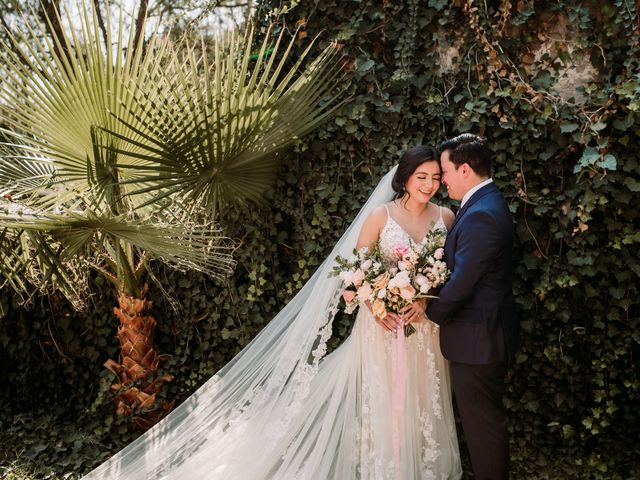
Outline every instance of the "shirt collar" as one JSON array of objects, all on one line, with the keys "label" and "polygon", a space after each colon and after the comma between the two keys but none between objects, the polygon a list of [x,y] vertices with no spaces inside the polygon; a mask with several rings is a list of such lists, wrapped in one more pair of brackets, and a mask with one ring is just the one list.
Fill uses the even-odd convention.
[{"label": "shirt collar", "polygon": [[470,191],[466,192],[462,199],[461,203],[460,208],[461,209],[473,194],[480,189],[486,185],[487,185],[493,182],[492,178],[488,178],[469,190]]}]

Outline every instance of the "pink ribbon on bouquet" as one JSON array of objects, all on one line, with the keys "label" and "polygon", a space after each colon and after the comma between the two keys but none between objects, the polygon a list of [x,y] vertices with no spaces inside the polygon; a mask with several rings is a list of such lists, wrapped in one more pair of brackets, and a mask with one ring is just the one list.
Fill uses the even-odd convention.
[{"label": "pink ribbon on bouquet", "polygon": [[393,427],[392,436],[396,476],[397,480],[401,479],[401,469],[400,438],[404,425],[404,413],[406,393],[407,360],[406,349],[406,341],[403,326],[396,329],[393,345],[392,368],[392,413]]}]

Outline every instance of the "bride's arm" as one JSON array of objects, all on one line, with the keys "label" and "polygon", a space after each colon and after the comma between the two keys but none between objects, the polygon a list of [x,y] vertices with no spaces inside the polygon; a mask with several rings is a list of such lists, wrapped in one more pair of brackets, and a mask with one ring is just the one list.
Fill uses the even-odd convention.
[{"label": "bride's arm", "polygon": [[365,246],[370,249],[378,240],[382,229],[386,221],[386,212],[383,206],[379,206],[367,217],[362,226],[359,235],[355,249],[359,250]]}]

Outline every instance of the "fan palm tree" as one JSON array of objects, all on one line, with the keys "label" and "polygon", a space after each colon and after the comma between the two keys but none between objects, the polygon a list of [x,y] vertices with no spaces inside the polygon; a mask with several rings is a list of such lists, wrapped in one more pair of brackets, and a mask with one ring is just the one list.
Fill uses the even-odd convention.
[{"label": "fan palm tree", "polygon": [[328,47],[316,59],[308,59],[313,44],[292,60],[294,43],[268,30],[256,50],[253,29],[230,32],[211,42],[173,41],[155,33],[143,46],[127,30],[121,10],[119,20],[106,15],[107,39],[103,45],[95,11],[85,6],[74,26],[66,16],[67,29],[47,40],[38,30],[10,34],[13,44],[0,47],[0,120],[4,141],[0,147],[0,282],[12,288],[26,303],[35,292],[59,291],[78,309],[86,307],[90,270],[98,272],[115,285],[119,304],[114,310],[119,319],[120,361],[109,360],[104,364],[118,377],[114,386],[118,414],[133,414],[138,427],[148,428],[172,407],[155,397],[170,376],[156,377],[159,355],[153,345],[154,318],[150,315],[145,274],[152,258],[180,268],[194,269],[220,279],[233,269],[233,244],[215,225],[216,214],[234,201],[256,200],[273,183],[282,150],[323,122],[340,103],[340,93],[334,94],[341,75],[335,48]]}]

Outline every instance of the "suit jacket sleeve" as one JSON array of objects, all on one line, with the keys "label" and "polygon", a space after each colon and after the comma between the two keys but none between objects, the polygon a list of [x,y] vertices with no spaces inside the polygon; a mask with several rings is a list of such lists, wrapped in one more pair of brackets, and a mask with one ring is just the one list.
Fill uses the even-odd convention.
[{"label": "suit jacket sleeve", "polygon": [[499,226],[490,213],[484,210],[478,210],[471,212],[467,212],[463,221],[458,227],[457,240],[453,270],[451,276],[439,293],[439,297],[429,303],[426,311],[428,318],[439,324],[445,323],[461,309],[473,293],[476,285],[490,268],[501,247],[501,239]]}]

